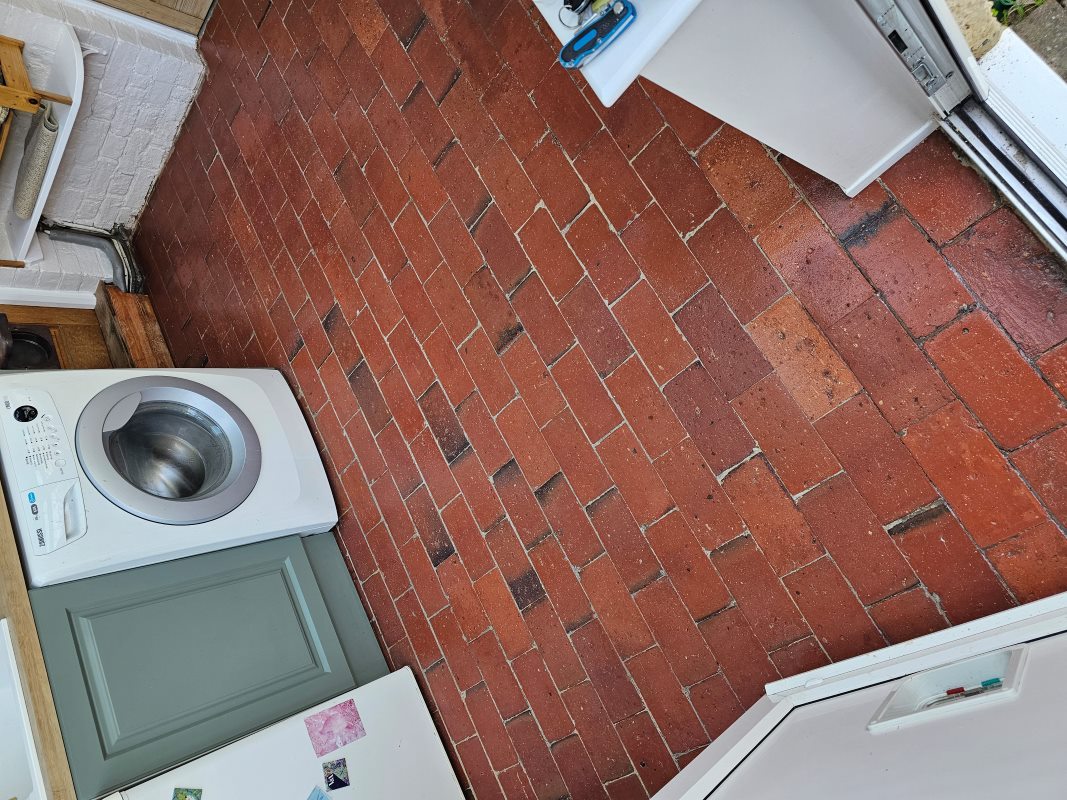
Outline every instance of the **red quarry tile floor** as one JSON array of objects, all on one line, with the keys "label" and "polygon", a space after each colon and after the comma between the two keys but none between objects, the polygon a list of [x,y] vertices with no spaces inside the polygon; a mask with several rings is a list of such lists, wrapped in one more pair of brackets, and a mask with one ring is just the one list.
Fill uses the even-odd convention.
[{"label": "red quarry tile floor", "polygon": [[1059,265],[938,134],[853,200],[803,168],[650,84],[636,85],[610,110],[554,64],[554,47],[529,4],[426,0],[223,1],[202,44],[211,72],[143,218],[136,242],[176,362],[188,366],[275,366],[286,372],[319,439],[343,515],[340,534],[354,577],[392,665],[416,670],[465,784],[477,798],[643,798],[652,794],[759,696],[765,682],[1067,589],[1067,410],[1067,283]]}]

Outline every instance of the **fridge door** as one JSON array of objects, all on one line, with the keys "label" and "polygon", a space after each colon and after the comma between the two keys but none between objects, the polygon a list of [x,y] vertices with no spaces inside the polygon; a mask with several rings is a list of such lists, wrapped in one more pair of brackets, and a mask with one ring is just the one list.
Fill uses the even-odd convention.
[{"label": "fridge door", "polygon": [[939,114],[858,4],[836,0],[765,0],[737,3],[724,0],[703,0],[642,70],[642,75],[840,185],[850,197],[858,193],[934,129]]},{"label": "fridge door", "polygon": [[[846,800],[861,797],[871,800],[930,797],[945,800],[1017,797],[1038,800],[1062,799],[1067,791],[1067,767],[1058,755],[1063,716],[1067,708],[1067,685],[1063,680],[1063,665],[1067,656],[1067,634],[1060,634],[809,704],[795,708],[709,796],[713,800]],[[901,707],[894,723],[885,724],[886,711],[896,704]],[[985,693],[971,688],[996,679],[997,687]]]},{"label": "fridge door", "polygon": [[[344,758],[350,785],[328,791],[329,800],[399,800],[403,798],[433,798],[437,800],[462,800],[463,794],[410,668],[404,668],[292,717],[123,792],[124,800],[172,800],[176,788],[201,789],[205,800],[248,798],[258,800],[306,800],[316,787],[326,792],[323,764]],[[335,750],[317,757],[304,718],[349,700],[353,700],[366,734]]]}]

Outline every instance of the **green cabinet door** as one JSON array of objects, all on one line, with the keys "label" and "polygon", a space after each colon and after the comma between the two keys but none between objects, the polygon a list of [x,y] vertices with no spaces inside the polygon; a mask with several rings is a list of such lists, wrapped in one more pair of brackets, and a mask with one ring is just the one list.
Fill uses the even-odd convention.
[{"label": "green cabinet door", "polygon": [[300,538],[294,536],[34,590],[30,596],[78,797],[86,800],[139,780],[353,688],[356,683]]}]

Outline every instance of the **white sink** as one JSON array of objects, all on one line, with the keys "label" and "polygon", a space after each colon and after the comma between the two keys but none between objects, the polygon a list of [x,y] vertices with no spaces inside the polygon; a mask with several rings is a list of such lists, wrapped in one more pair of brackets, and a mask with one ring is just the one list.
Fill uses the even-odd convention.
[{"label": "white sink", "polygon": [[0,619],[0,800],[38,800],[44,796],[42,775],[31,732],[26,708],[13,651],[7,619]]}]

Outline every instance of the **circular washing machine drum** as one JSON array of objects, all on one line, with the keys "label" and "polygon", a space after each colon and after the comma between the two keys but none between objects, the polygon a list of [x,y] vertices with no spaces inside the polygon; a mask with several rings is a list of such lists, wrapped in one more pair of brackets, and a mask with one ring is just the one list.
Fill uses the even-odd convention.
[{"label": "circular washing machine drum", "polygon": [[215,520],[238,507],[254,489],[261,471],[261,443],[250,420],[232,401],[211,388],[187,379],[161,375],[127,379],[102,390],[86,405],[78,421],[75,435],[77,455],[85,474],[100,493],[121,508],[143,519],[170,525],[191,525]]}]

